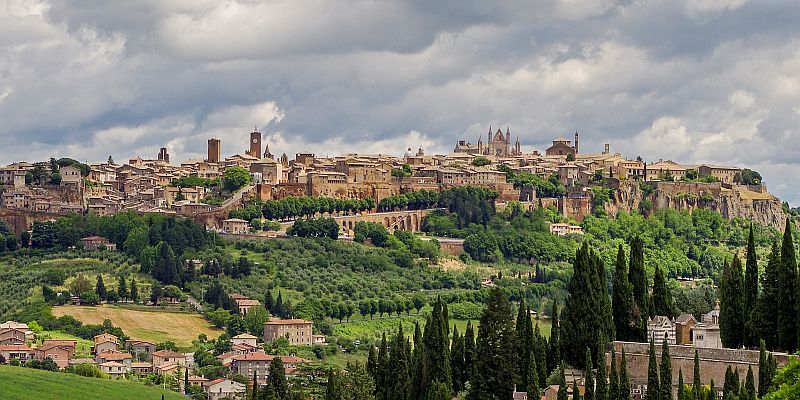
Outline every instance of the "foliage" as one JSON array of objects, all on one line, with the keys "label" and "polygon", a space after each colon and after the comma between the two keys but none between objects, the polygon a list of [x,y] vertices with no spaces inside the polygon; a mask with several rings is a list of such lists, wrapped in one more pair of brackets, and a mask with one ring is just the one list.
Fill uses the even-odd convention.
[{"label": "foliage", "polygon": [[[369,210],[375,207],[375,201],[370,197],[363,199],[345,199],[324,197],[306,196],[288,196],[278,200],[270,200],[266,201],[261,204],[261,214],[267,219],[275,219],[280,220],[293,219],[299,217],[311,217],[320,214],[346,213],[347,214]],[[250,218],[243,218],[248,220],[256,217],[252,214],[248,214]]]},{"label": "foliage", "polygon": [[507,177],[507,181],[513,184],[515,188],[535,188],[538,197],[547,198],[555,198],[564,196],[566,193],[566,188],[560,182],[557,175],[555,173],[546,178],[526,172],[515,172],[505,165],[499,165],[497,171],[505,172]]},{"label": "foliage", "polygon": [[251,176],[249,172],[245,169],[241,167],[237,166],[233,166],[226,169],[224,173],[223,180],[223,184],[224,188],[232,192],[237,190],[249,184],[251,180]]},{"label": "foliage", "polygon": [[471,165],[478,167],[489,165],[491,164],[491,162],[488,158],[481,156],[477,156],[479,157],[475,157],[471,162]]},{"label": "foliage", "polygon": [[339,225],[333,218],[318,218],[317,219],[297,220],[286,232],[287,234],[292,236],[321,238],[326,237],[333,239],[338,238],[339,232]]}]

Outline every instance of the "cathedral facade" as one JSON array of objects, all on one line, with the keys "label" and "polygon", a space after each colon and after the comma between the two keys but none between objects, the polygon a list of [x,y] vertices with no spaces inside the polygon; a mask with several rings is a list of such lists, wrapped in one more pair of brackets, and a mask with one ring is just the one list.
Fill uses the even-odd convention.
[{"label": "cathedral facade", "polygon": [[522,156],[520,141],[518,135],[514,146],[511,145],[511,139],[510,128],[508,128],[504,134],[499,127],[496,132],[492,133],[492,129],[490,126],[487,136],[487,141],[485,145],[481,137],[478,138],[477,146],[462,140],[458,142],[454,150],[455,153],[464,153],[488,156],[505,157]]}]

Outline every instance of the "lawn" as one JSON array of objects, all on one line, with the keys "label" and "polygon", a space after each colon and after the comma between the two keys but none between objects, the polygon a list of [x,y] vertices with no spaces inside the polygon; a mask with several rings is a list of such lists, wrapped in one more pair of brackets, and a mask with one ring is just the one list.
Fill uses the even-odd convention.
[{"label": "lawn", "polygon": [[30,399],[47,400],[77,399],[86,400],[104,400],[108,399],[123,400],[157,400],[163,398],[167,400],[186,399],[178,393],[167,391],[140,383],[124,381],[117,381],[95,378],[87,378],[61,372],[49,372],[20,367],[15,367],[0,365],[0,397],[5,400],[26,400]]},{"label": "lawn", "polygon": [[170,312],[155,308],[151,311],[146,311],[139,309],[128,309],[113,305],[105,305],[97,307],[79,306],[65,306],[53,307],[52,312],[54,316],[70,315],[84,323],[93,324],[102,324],[103,320],[110,319],[113,325],[120,327],[127,335],[134,339],[150,341],[156,343],[167,341],[173,341],[180,347],[186,347],[191,346],[191,341],[196,339],[198,335],[204,333],[211,339],[218,337],[223,331],[214,327],[199,314],[178,312]]}]

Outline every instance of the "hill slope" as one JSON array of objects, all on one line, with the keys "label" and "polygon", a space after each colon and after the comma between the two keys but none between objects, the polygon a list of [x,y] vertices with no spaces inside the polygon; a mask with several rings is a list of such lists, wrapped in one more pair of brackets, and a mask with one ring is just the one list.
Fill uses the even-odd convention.
[{"label": "hill slope", "polygon": [[72,399],[89,400],[104,400],[108,399],[125,400],[159,400],[163,394],[165,399],[185,399],[180,394],[134,382],[116,381],[94,378],[87,378],[71,374],[43,371],[26,368],[0,365],[0,389],[1,397],[5,400],[25,400],[30,399],[51,400],[68,400]]}]

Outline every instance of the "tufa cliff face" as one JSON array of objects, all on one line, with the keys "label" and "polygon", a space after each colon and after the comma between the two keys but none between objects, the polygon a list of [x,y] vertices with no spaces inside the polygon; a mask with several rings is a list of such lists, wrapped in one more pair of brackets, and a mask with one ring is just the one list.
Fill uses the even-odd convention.
[{"label": "tufa cliff face", "polygon": [[628,212],[637,210],[645,214],[660,209],[670,209],[691,211],[696,208],[709,209],[720,213],[723,217],[731,219],[737,217],[747,219],[782,231],[787,217],[778,198],[768,193],[765,186],[730,185],[719,183],[665,182],[653,182],[648,187],[635,182],[620,182],[617,190],[612,197],[612,202],[606,206],[609,215],[615,215],[620,211]]}]

